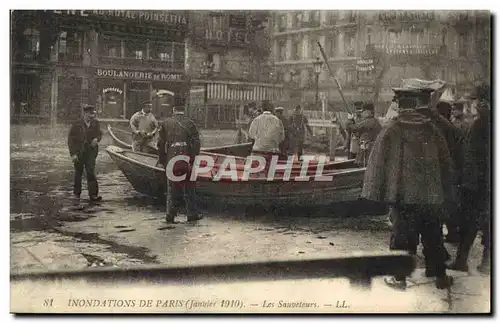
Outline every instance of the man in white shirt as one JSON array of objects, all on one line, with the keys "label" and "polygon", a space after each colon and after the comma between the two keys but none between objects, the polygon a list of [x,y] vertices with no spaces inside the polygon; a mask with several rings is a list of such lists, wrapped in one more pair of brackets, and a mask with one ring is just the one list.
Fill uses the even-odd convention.
[{"label": "man in white shirt", "polygon": [[250,125],[249,134],[250,138],[255,140],[253,145],[252,154],[271,156],[280,153],[280,143],[284,140],[285,136],[284,126],[279,118],[272,114],[273,107],[269,101],[263,101],[262,106],[263,113],[255,118]]},{"label": "man in white shirt", "polygon": [[152,108],[152,101],[144,101],[142,110],[137,112],[131,117],[130,121],[130,125],[133,132],[133,138],[132,147],[133,151],[145,152],[147,151],[146,147],[151,144],[155,135],[159,128],[157,120],[151,112]]}]

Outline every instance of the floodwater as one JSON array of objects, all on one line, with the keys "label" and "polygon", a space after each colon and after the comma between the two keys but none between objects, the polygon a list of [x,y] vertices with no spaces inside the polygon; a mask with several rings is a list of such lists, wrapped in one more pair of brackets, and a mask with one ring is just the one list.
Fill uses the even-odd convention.
[{"label": "floodwater", "polygon": [[[106,135],[101,144],[96,169],[103,203],[92,205],[84,201],[76,204],[72,196],[73,170],[66,146],[65,131],[15,128],[11,132],[11,246],[31,246],[49,242],[54,245],[73,250],[88,262],[75,262],[74,266],[112,266],[167,263],[172,264],[193,264],[207,259],[225,261],[271,259],[275,256],[329,255],[344,255],[354,251],[387,251],[388,229],[385,216],[346,216],[324,213],[319,217],[314,215],[315,210],[301,210],[287,217],[277,217],[262,211],[249,214],[237,209],[223,211],[204,210],[205,218],[197,223],[187,223],[182,215],[178,218],[179,224],[167,225],[164,220],[164,205],[136,192],[115,165],[103,149],[112,141]],[[86,183],[84,178],[81,199],[87,199]]]}]

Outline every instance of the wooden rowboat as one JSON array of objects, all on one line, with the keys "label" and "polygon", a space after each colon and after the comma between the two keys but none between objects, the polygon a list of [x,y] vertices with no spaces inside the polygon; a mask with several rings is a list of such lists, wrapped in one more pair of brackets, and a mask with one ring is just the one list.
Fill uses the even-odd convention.
[{"label": "wooden rowboat", "polygon": [[[236,156],[244,157],[248,156],[251,152],[252,147],[252,143],[242,143],[244,144],[239,144],[206,148],[202,148],[203,151]],[[132,148],[131,141],[132,143],[132,133],[128,131],[117,128],[112,128],[109,124],[107,127],[108,132],[112,139],[115,146],[122,148],[131,150]],[[152,144],[147,147],[146,153],[158,155],[158,148]]]},{"label": "wooden rowboat", "polygon": [[[292,165],[290,180],[283,180],[284,170],[278,171],[272,180],[268,180],[266,171],[251,175],[247,181],[241,180],[245,158],[241,158],[204,151],[200,155],[207,155],[215,159],[215,165],[212,170],[198,175],[196,184],[197,188],[197,196],[200,201],[209,205],[215,201],[220,204],[246,206],[315,206],[330,205],[336,203],[357,200],[361,191],[365,169],[356,167],[353,160],[326,164],[323,171],[322,176],[331,176],[331,180],[325,181],[315,181],[306,177],[315,175],[318,167],[313,162],[307,170],[306,176],[300,176],[300,164]],[[106,150],[117,166],[132,185],[137,192],[161,199],[165,191],[165,173],[164,169],[157,167],[157,156],[151,154],[135,152],[115,146],[108,146]],[[225,175],[216,181],[217,168],[228,158],[235,158],[237,166],[236,170],[239,180],[235,181]]]}]

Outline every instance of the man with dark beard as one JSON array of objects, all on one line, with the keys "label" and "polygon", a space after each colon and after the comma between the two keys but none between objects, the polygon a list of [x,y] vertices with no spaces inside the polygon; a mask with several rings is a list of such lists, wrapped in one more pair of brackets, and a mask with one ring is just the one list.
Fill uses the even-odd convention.
[{"label": "man with dark beard", "polygon": [[476,108],[478,112],[478,117],[472,124],[465,139],[464,150],[464,158],[462,176],[462,208],[460,226],[460,242],[455,262],[449,267],[456,270],[468,271],[468,267],[467,263],[470,250],[477,234],[478,228],[483,232],[482,243],[484,247],[481,263],[478,268],[478,271],[488,274],[490,270],[490,197],[491,193],[490,180],[491,169],[490,160],[490,134],[491,130],[490,115],[490,86],[484,84],[477,87],[471,99],[476,100]]},{"label": "man with dark beard", "polygon": [[[399,103],[399,116],[383,128],[376,140],[367,165],[362,193],[362,197],[374,201],[387,203],[397,210],[398,215],[395,219],[391,236],[390,249],[407,251],[412,254],[416,254],[420,234],[425,250],[426,276],[436,276],[436,288],[442,289],[452,286],[453,278],[446,275],[445,254],[441,226],[441,209],[445,203],[453,201],[451,171],[453,163],[443,136],[430,119],[416,112],[415,108],[430,97],[431,90],[410,90],[394,89]],[[386,284],[397,289],[406,289],[406,277],[387,277]]]}]

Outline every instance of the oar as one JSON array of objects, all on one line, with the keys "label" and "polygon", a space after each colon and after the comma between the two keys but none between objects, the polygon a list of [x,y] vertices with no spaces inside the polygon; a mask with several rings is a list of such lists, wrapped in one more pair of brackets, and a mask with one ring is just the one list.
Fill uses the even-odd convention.
[{"label": "oar", "polygon": [[350,106],[347,102],[343,94],[341,86],[339,82],[335,76],[328,62],[328,60],[322,46],[318,40],[317,44],[319,47],[321,55],[326,66],[329,72],[330,77],[335,81],[338,90],[345,105],[347,113],[354,114]]}]

